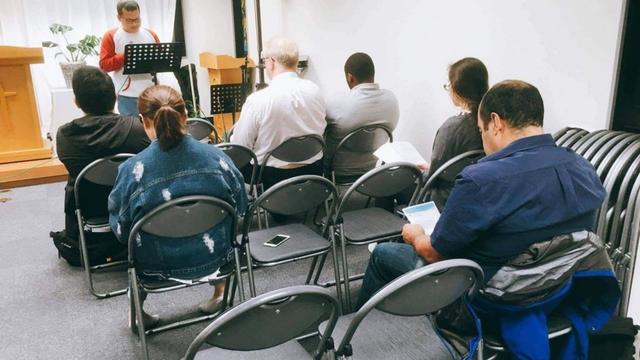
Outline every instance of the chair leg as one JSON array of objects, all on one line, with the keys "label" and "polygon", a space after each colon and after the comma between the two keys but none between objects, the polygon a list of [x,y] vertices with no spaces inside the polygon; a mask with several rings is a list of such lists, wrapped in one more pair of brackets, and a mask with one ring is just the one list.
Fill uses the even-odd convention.
[{"label": "chair leg", "polygon": [[97,294],[94,288],[92,279],[91,266],[89,259],[87,246],[86,245],[86,240],[84,232],[84,222],[80,210],[76,210],[76,214],[79,231],[79,244],[80,248],[81,260],[85,273],[91,294],[99,298],[101,297]]},{"label": "chair leg", "polygon": [[142,348],[143,354],[143,359],[148,360],[149,358],[148,350],[146,342],[146,337],[143,319],[143,309],[137,280],[137,276],[134,268],[129,268],[129,274],[131,286],[131,290],[135,307],[135,315],[137,322],[136,326],[138,330],[138,333]]},{"label": "chair leg", "polygon": [[234,275],[232,280],[231,281],[231,290],[228,305],[228,307],[233,307],[234,305],[235,298],[236,292],[237,283],[236,276]]},{"label": "chair leg", "polygon": [[[239,286],[240,302],[243,302],[245,293],[244,292],[244,287],[242,277],[241,269],[240,254],[238,248],[234,248],[234,256],[236,264],[236,282],[237,282]],[[232,296],[232,302],[235,297],[236,296]],[[235,286],[234,289],[235,291]]]},{"label": "chair leg", "polygon": [[[305,285],[309,285],[312,278],[315,272],[316,266],[318,262],[318,256],[314,257],[313,257],[311,265],[305,281]],[[326,254],[321,256],[325,256],[326,258]]]},{"label": "chair leg", "polygon": [[[348,265],[346,251],[346,240],[344,236],[343,225],[339,223],[339,229],[341,245],[341,250],[342,262],[344,274],[343,273],[344,278],[344,282],[345,298],[346,302],[344,311],[348,312],[351,311],[352,305],[351,301],[350,286],[349,278]],[[339,284],[335,285],[339,287]]]},{"label": "chair leg", "polygon": [[246,251],[247,263],[247,271],[249,286],[250,291],[250,295],[251,297],[255,297],[256,295],[255,282],[254,278],[253,273],[252,259],[250,253],[250,248],[248,242],[245,246]]},{"label": "chair leg", "polygon": [[[317,267],[317,270],[315,276],[313,280],[313,284],[316,285],[325,286],[323,285],[318,283],[320,275],[321,275],[325,262],[326,262],[327,254],[323,254],[320,259],[320,261]],[[335,235],[331,235],[329,236],[333,236]]]},{"label": "chair leg", "polygon": [[[336,283],[336,292],[338,300],[339,308],[339,315],[344,314],[343,308],[342,303],[343,305],[343,296],[340,285],[340,274],[339,261],[335,241],[335,234],[333,230],[333,226],[331,226],[330,240],[332,244],[331,248],[334,270],[334,275]],[[346,259],[343,257],[343,263],[346,263]],[[323,259],[323,264],[326,257],[326,255]],[[319,269],[318,274],[321,273]]]}]

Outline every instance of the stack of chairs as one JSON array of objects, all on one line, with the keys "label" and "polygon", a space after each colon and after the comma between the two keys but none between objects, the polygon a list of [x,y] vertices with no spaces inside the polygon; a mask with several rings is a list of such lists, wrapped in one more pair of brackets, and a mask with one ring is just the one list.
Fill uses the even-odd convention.
[{"label": "stack of chairs", "polygon": [[600,130],[591,132],[579,128],[567,127],[553,135],[558,145],[571,149],[585,158],[594,166],[606,190],[607,195],[598,214],[596,230],[608,249],[617,277],[623,292],[618,314],[623,315],[627,313],[631,288],[632,276],[640,233],[640,134],[629,133],[620,131]]}]

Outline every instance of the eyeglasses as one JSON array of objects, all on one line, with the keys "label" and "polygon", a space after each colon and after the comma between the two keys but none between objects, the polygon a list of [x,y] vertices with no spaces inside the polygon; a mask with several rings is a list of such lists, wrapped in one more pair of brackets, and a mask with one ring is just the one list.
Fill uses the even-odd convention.
[{"label": "eyeglasses", "polygon": [[450,83],[447,83],[443,84],[443,89],[446,91],[450,91],[451,89],[451,85]]}]

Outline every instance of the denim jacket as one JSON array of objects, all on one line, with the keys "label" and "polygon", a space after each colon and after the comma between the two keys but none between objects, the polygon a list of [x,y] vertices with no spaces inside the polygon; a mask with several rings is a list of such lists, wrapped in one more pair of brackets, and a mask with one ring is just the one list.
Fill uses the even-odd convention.
[{"label": "denim jacket", "polygon": [[[162,203],[185,195],[208,195],[220,198],[230,203],[235,209],[239,216],[243,215],[247,205],[247,197],[242,176],[229,157],[216,147],[200,143],[188,135],[177,146],[168,151],[161,150],[158,141],[153,141],[149,147],[120,165],[116,183],[109,197],[109,219],[110,225],[119,240],[124,243],[128,242],[129,233],[134,223],[145,214]],[[233,253],[228,234],[232,222],[228,219],[204,233],[194,237],[174,239],[163,239],[144,233],[137,237],[135,247],[135,255],[136,267],[140,273],[162,277],[193,280],[211,274],[232,259]]]}]

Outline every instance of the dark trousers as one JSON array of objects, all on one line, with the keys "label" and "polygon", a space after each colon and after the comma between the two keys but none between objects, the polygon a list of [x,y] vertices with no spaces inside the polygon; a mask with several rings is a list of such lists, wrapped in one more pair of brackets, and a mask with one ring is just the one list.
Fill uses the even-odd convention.
[{"label": "dark trousers", "polygon": [[404,243],[379,243],[372,253],[366,270],[357,304],[358,309],[380,289],[393,280],[402,275],[427,264],[417,253],[412,246]]}]

